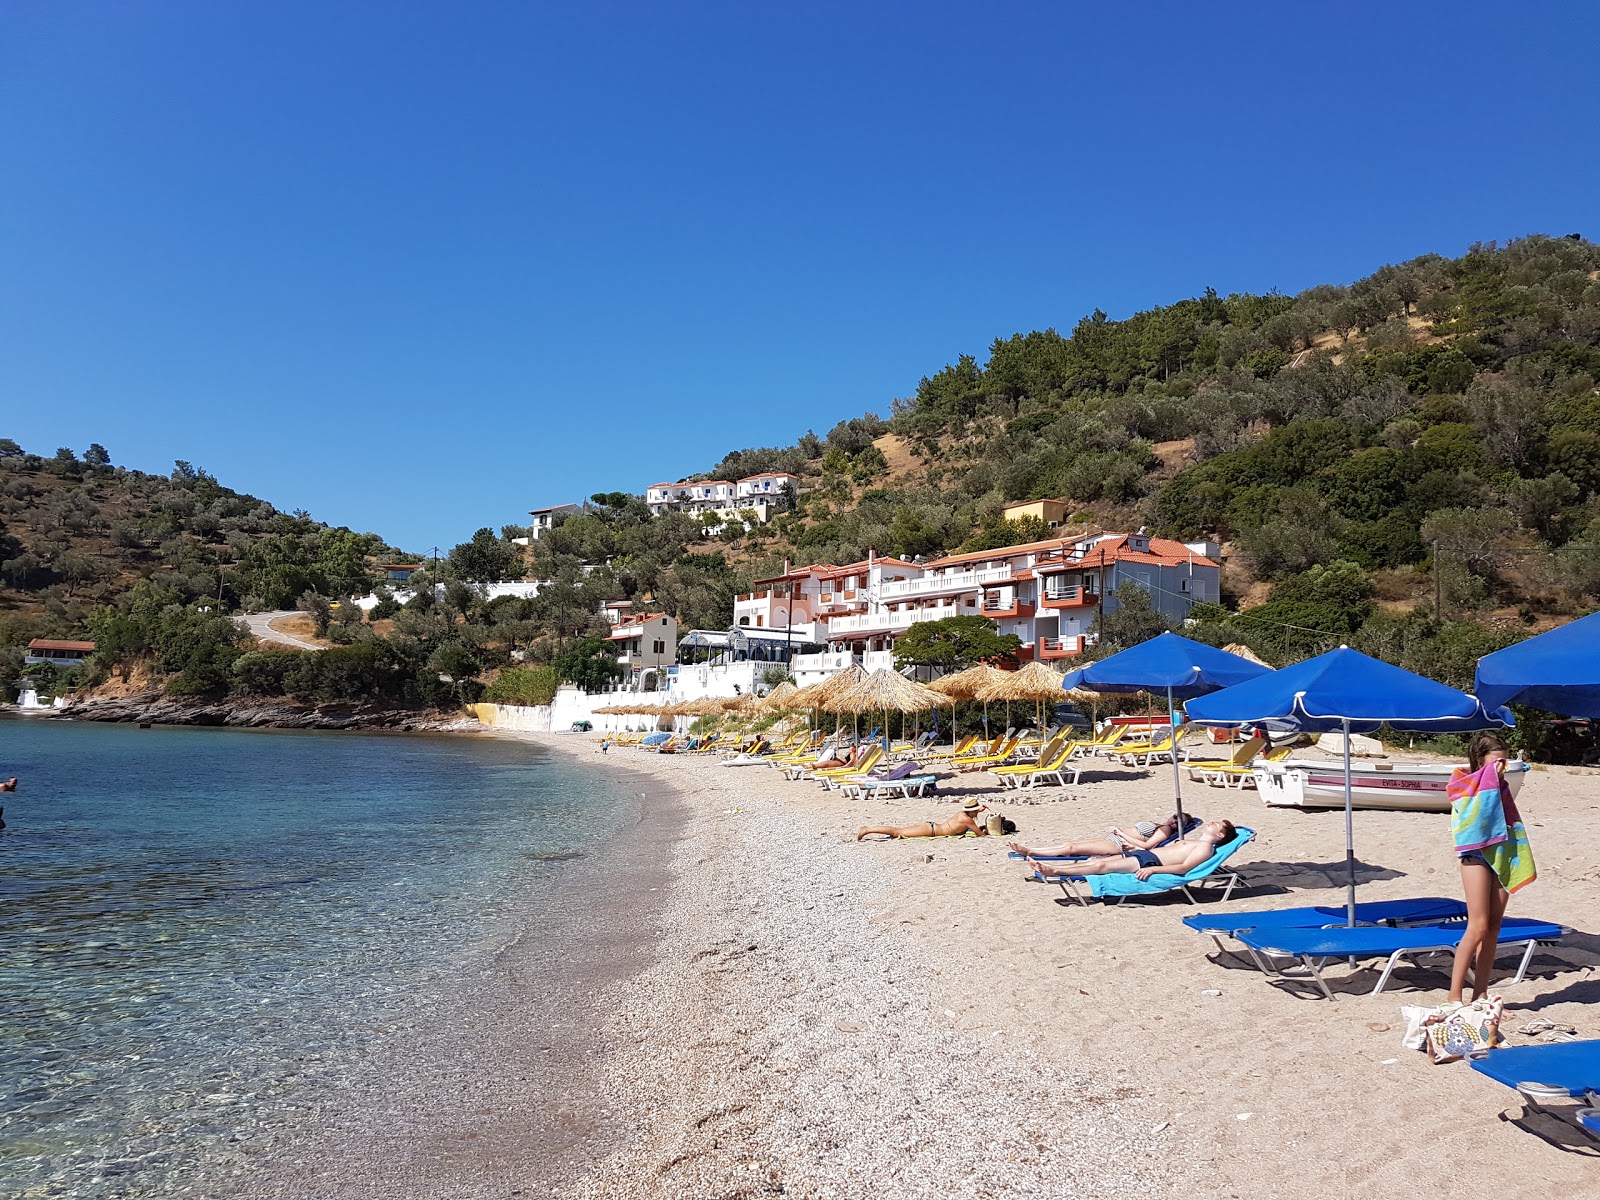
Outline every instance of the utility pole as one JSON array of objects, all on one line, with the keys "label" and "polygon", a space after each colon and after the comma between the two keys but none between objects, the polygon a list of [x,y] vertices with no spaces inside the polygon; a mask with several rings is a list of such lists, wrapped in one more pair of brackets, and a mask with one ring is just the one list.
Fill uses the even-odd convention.
[{"label": "utility pole", "polygon": [[1432,544],[1433,557],[1432,566],[1434,578],[1434,619],[1436,623],[1442,623],[1442,582],[1440,552],[1440,543],[1436,538]]}]

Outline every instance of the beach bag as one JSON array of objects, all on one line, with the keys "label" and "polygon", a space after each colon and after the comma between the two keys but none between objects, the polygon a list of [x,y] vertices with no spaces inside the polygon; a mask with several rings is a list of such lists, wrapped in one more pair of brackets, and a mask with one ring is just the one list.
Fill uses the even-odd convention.
[{"label": "beach bag", "polygon": [[1492,1048],[1499,1040],[1498,1030],[1505,1002],[1499,997],[1489,996],[1446,1011],[1437,1011],[1424,1022],[1425,1048],[1431,1061],[1436,1064],[1452,1062],[1467,1056],[1472,1051]]},{"label": "beach bag", "polygon": [[991,836],[1006,836],[1016,833],[1018,828],[1015,822],[997,813],[991,813],[986,822],[987,833]]}]

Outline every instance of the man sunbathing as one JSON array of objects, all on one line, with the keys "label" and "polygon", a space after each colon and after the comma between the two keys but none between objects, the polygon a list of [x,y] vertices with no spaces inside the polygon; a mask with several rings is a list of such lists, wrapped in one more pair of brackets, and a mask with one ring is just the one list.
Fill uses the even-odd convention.
[{"label": "man sunbathing", "polygon": [[974,799],[968,799],[956,815],[942,822],[924,821],[912,825],[864,827],[858,832],[857,842],[870,835],[882,835],[893,839],[960,836],[969,832],[979,836],[987,836],[987,829],[976,821],[977,814],[986,811],[986,807]]},{"label": "man sunbathing", "polygon": [[1237,832],[1229,820],[1206,822],[1185,840],[1152,849],[1136,849],[1125,855],[1095,857],[1076,862],[1044,863],[1030,857],[1025,860],[1033,872],[1046,879],[1062,876],[1076,877],[1128,873],[1143,881],[1158,873],[1183,874],[1207,861],[1215,853],[1216,847],[1230,841]]},{"label": "man sunbathing", "polygon": [[[1173,839],[1178,826],[1178,815],[1173,813],[1161,821],[1139,822],[1131,833],[1114,827],[1104,838],[1077,839],[1049,847],[1030,847],[1017,842],[1009,843],[1010,848],[1023,857],[1090,857],[1121,856],[1137,850],[1149,850]],[[1194,836],[1202,822],[1191,814],[1185,814],[1185,838]]]}]

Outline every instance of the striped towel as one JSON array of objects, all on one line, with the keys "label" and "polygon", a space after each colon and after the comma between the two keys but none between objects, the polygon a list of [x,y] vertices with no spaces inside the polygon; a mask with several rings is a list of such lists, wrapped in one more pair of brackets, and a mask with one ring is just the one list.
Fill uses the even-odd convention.
[{"label": "striped towel", "polygon": [[1536,870],[1525,827],[1494,763],[1490,762],[1476,773],[1460,768],[1451,777],[1447,790],[1451,803],[1451,826],[1457,854],[1481,853],[1508,892],[1514,892],[1535,880]]}]

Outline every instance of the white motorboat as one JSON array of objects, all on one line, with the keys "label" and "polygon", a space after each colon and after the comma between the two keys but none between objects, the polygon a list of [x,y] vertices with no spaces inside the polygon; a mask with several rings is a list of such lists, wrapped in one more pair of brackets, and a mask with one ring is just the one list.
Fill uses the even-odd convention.
[{"label": "white motorboat", "polygon": [[[1356,808],[1436,812],[1449,812],[1450,803],[1446,790],[1451,774],[1462,764],[1353,760],[1352,765],[1352,805]],[[1344,808],[1344,772],[1342,760],[1288,759],[1276,762],[1256,762],[1253,771],[1256,785],[1267,805],[1312,808]],[[1507,784],[1514,799],[1529,768],[1525,762],[1511,761],[1507,767]]]}]

